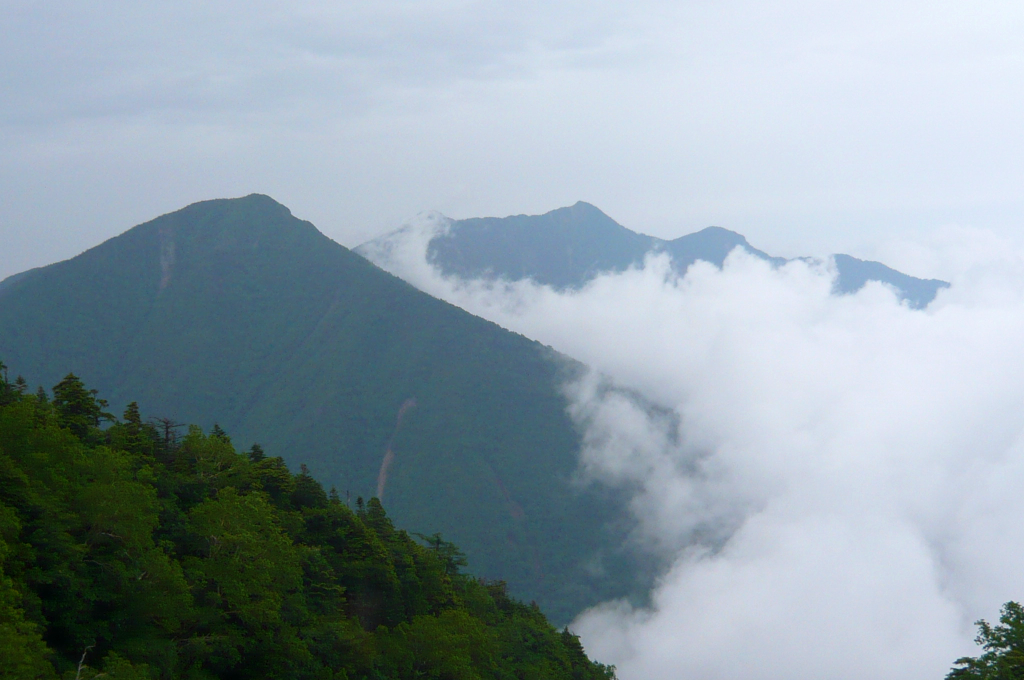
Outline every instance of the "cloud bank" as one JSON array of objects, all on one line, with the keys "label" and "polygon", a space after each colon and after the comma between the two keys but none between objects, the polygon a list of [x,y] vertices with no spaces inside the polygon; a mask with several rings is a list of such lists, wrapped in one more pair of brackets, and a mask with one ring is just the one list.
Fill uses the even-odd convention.
[{"label": "cloud bank", "polygon": [[[855,296],[830,296],[832,270],[796,261],[778,269],[736,250],[721,270],[700,263],[676,279],[664,259],[650,258],[643,268],[601,277],[578,292],[563,294],[528,283],[452,281],[440,277],[424,259],[426,240],[446,225],[445,217],[421,215],[376,259],[423,289],[590,364],[593,374],[567,387],[572,414],[586,434],[580,474],[588,480],[632,489],[638,547],[670,563],[645,609],[614,601],[584,613],[574,624],[592,656],[617,665],[623,680],[683,678],[942,678],[956,657],[973,652],[974,619],[996,617],[1001,602],[1024,597],[1024,364],[1024,268],[1018,255],[1011,256],[970,232],[945,233],[931,259],[947,263],[954,284],[925,311],[909,310],[882,284],[870,284]],[[665,408],[654,412],[630,396],[631,391]]]}]

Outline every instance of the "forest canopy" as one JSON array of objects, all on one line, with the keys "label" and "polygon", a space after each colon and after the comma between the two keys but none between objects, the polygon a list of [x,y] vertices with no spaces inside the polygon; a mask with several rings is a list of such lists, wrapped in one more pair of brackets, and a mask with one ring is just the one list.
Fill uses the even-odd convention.
[{"label": "forest canopy", "polygon": [[1019,603],[1011,601],[1002,606],[999,624],[993,625],[984,620],[977,621],[978,631],[976,642],[985,651],[977,657],[964,657],[957,660],[953,668],[947,676],[947,680],[1024,680],[1024,608]]},{"label": "forest canopy", "polygon": [[394,526],[377,499],[349,501],[322,487],[305,469],[294,475],[281,458],[267,455],[258,445],[241,454],[217,425],[209,432],[164,420],[145,420],[132,402],[119,420],[106,411],[108,405],[71,373],[51,390],[31,391],[22,379],[11,382],[0,362],[0,660],[1,679],[104,678],[131,680],[184,678],[415,679],[613,679],[615,669],[589,660],[575,634],[553,628],[538,607],[511,599],[503,582],[481,580],[462,573],[463,553],[439,534],[417,538]]}]

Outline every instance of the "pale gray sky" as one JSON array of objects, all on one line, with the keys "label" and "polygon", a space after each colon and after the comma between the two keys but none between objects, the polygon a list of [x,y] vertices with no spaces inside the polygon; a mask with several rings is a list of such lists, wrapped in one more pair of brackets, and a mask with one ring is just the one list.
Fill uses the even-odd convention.
[{"label": "pale gray sky", "polygon": [[355,245],[424,210],[437,209],[452,217],[537,213],[586,199],[634,230],[671,238],[715,223],[743,233],[759,248],[787,256],[845,251],[871,257],[880,241],[953,224],[984,227],[1012,237],[1024,232],[1024,148],[1020,120],[1024,102],[1024,6],[1015,2],[836,2],[723,0],[716,2],[450,1],[345,2],[79,2],[0,0],[0,277],[70,256],[147,219],[202,199],[262,192],[271,195],[345,245]]}]

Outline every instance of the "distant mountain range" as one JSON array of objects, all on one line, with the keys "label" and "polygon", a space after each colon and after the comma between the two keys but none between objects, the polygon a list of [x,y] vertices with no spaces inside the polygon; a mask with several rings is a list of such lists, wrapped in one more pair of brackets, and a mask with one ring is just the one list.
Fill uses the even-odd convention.
[{"label": "distant mountain range", "polygon": [[293,468],[304,463],[326,487],[335,486],[343,499],[379,495],[397,523],[415,532],[441,533],[467,551],[473,574],[507,581],[516,595],[537,601],[556,622],[565,623],[586,606],[628,593],[637,573],[622,551],[624,506],[600,489],[580,489],[569,483],[577,464],[580,442],[558,388],[566,374],[581,367],[537,343],[424,294],[334,242],[265,195],[202,202],[142,224],[70,260],[16,275],[0,283],[0,358],[32,385],[52,386],[72,370],[120,411],[127,399],[138,400],[144,415],[224,428],[238,445],[260,442],[269,455],[282,455]]},{"label": "distant mountain range", "polygon": [[[785,264],[786,259],[772,256],[751,246],[742,235],[719,227],[711,227],[670,241],[630,231],[589,203],[578,203],[537,216],[519,215],[502,218],[476,218],[450,221],[446,231],[435,236],[428,245],[428,260],[445,274],[467,279],[483,278],[528,279],[560,289],[579,287],[601,273],[620,271],[641,263],[649,252],[665,252],[671,256],[674,269],[682,275],[696,260],[704,260],[721,267],[728,254],[737,247],[777,265]],[[832,256],[838,275],[833,289],[838,295],[859,291],[868,281],[878,281],[892,286],[900,298],[916,309],[926,307],[948,283],[932,279],[919,279],[894,270],[881,263],[861,260],[848,255],[839,254]],[[395,238],[397,231],[357,247],[356,251],[383,265],[379,257],[388,241]]]}]

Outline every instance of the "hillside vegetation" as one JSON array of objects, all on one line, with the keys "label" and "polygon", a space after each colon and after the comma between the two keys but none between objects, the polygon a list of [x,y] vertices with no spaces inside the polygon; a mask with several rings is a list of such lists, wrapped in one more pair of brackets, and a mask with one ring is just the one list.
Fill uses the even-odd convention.
[{"label": "hillside vegetation", "polygon": [[173,678],[403,679],[407,678],[596,680],[615,677],[612,669],[588,660],[576,636],[550,627],[539,608],[510,599],[504,583],[477,580],[461,573],[462,553],[438,534],[417,539],[395,528],[376,498],[351,508],[335,492],[327,493],[308,473],[292,474],[280,457],[267,457],[257,445],[242,456],[219,426],[208,435],[194,425],[180,436],[165,422],[165,430],[143,420],[135,403],[129,405],[122,420],[100,430],[107,406],[74,375],[65,376],[48,399],[46,392],[26,393],[24,382],[9,383],[0,363],[0,678],[14,680],[62,678],[129,680]]},{"label": "hillside vegetation", "polygon": [[106,396],[117,414],[132,400],[147,414],[210,428],[217,421],[242,447],[258,441],[296,470],[305,463],[313,477],[350,498],[379,495],[390,516],[412,531],[442,533],[465,549],[473,573],[507,581],[512,594],[537,602],[561,624],[586,607],[635,590],[636,573],[620,549],[628,527],[618,525],[624,506],[597,489],[573,485],[580,439],[567,413],[560,385],[575,364],[539,344],[418,291],[331,240],[267,196],[255,196],[198,203],[139,226],[72,259],[13,277],[0,287],[0,354],[33,384],[53,385],[71,370]]}]

